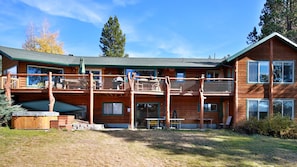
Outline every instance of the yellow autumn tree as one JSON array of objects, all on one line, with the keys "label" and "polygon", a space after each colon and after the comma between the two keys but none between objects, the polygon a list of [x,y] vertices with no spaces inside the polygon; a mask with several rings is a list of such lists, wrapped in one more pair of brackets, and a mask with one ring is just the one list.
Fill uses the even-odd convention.
[{"label": "yellow autumn tree", "polygon": [[24,44],[23,43],[23,48],[27,50],[42,52],[57,54],[64,54],[63,45],[63,44],[64,43],[56,41],[59,35],[58,31],[53,33],[49,31],[49,23],[46,21],[44,21],[41,28],[39,36],[35,35],[35,29],[33,24],[31,23],[28,27],[26,35],[27,35],[27,38]]}]

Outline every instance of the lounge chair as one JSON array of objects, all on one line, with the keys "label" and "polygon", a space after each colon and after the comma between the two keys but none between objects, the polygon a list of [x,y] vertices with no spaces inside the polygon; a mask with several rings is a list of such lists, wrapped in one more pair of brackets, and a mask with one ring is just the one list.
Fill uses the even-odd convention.
[{"label": "lounge chair", "polygon": [[233,116],[228,116],[227,120],[226,120],[225,124],[223,123],[219,123],[219,127],[221,128],[225,126],[226,127],[230,128],[232,117]]}]

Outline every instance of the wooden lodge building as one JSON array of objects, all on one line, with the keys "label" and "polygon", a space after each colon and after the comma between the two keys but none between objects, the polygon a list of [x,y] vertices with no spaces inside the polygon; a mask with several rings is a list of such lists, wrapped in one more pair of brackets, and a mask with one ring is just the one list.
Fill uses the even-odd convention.
[{"label": "wooden lodge building", "polygon": [[[229,57],[222,59],[176,58],[130,58],[108,57],[81,57],[70,55],[58,55],[46,53],[35,52],[0,46],[0,54],[2,58],[2,64],[1,89],[5,90],[8,97],[13,99],[14,103],[21,104],[29,110],[38,110],[55,111],[67,114],[75,114],[77,118],[84,119],[90,123],[103,124],[107,127],[140,128],[150,128],[154,126],[163,126],[168,128],[177,124],[182,128],[202,128],[206,127],[217,128],[220,122],[225,122],[228,116],[232,116],[232,125],[235,126],[240,122],[254,117],[260,119],[278,113],[296,120],[297,80],[295,69],[297,64],[297,45],[288,39],[277,33],[273,33],[265,38]],[[55,105],[62,104],[60,108],[50,105],[53,100]]]}]

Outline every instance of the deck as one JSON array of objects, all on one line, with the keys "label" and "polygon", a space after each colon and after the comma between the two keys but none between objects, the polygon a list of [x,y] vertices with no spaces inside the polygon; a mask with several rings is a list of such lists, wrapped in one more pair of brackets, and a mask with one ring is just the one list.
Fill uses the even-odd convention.
[{"label": "deck", "polygon": [[[234,82],[232,78],[185,78],[183,79],[171,77],[156,77],[152,78],[148,76],[140,76],[128,78],[128,75],[107,75],[73,74],[12,74],[9,76],[10,80],[9,87],[12,93],[43,93],[48,92],[49,86],[48,88],[49,83],[48,78],[52,78],[52,89],[53,93],[76,93],[80,94],[89,93],[91,88],[94,94],[124,94],[128,93],[132,90],[132,86],[135,94],[146,95],[166,95],[167,88],[166,82],[170,85],[170,95],[177,96],[194,96],[199,95],[200,92],[203,91],[204,96],[233,96],[234,88]],[[8,80],[8,76],[1,76],[0,83],[0,89],[4,89],[6,81]]]}]

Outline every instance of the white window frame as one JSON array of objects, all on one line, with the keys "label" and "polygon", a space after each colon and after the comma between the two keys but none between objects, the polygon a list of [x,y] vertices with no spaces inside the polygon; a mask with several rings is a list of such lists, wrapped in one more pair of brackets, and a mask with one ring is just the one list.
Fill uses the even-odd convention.
[{"label": "white window frame", "polygon": [[123,103],[119,102],[104,102],[102,106],[103,106],[102,109],[103,111],[103,115],[123,115]]},{"label": "white window frame", "polygon": [[[248,68],[247,72],[248,76],[247,74],[248,78],[247,79],[248,83],[268,83],[269,81],[269,61],[248,61]],[[257,63],[257,81],[250,81],[250,63]],[[262,64],[266,63],[264,64],[268,63],[267,69],[268,69],[267,77],[267,81],[261,81],[261,64]]]},{"label": "white window frame", "polygon": [[257,101],[257,120],[260,120],[260,114],[261,110],[260,112],[260,107],[259,103],[262,102],[267,102],[268,107],[267,110],[267,116],[269,116],[269,100],[267,99],[247,99],[247,103],[246,107],[247,113],[247,120],[251,119],[250,118],[250,114],[249,107],[250,109],[249,105],[251,101]]},{"label": "white window frame", "polygon": [[[282,112],[281,110],[281,116],[285,116],[283,115],[284,113],[284,102],[292,102],[292,108],[290,120],[291,118],[293,121],[294,117],[294,99],[275,99],[273,100],[273,104],[274,106],[274,102],[281,102],[282,104],[281,108]],[[274,114],[275,114],[275,113],[273,110]]]},{"label": "white window frame", "polygon": [[[88,68],[86,70],[86,74],[90,73],[94,73],[93,74],[93,80],[98,82],[99,85],[102,85],[102,69]],[[99,72],[99,74],[95,74],[94,72],[96,72],[94,71]],[[98,80],[97,76],[98,78],[98,76],[96,75],[100,75]]]},{"label": "white window frame", "polygon": [[[294,83],[294,66],[295,68],[294,63],[294,61],[273,61],[273,68],[276,63],[280,63],[281,65],[282,70],[281,68],[282,74],[281,72],[282,77],[280,82],[273,81],[275,82],[273,83]],[[285,72],[284,68],[284,64],[286,63],[292,63],[292,74],[291,78],[292,76],[292,81],[290,82],[284,82],[284,70]],[[273,79],[275,80],[275,76]],[[273,72],[274,74],[274,71]]]}]

